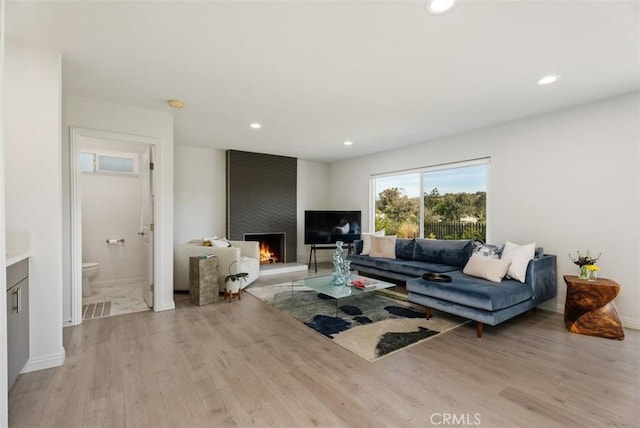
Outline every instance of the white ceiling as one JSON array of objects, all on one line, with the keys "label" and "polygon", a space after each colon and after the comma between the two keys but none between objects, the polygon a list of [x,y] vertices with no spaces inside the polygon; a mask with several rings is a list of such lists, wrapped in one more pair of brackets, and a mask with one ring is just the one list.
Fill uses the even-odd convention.
[{"label": "white ceiling", "polygon": [[[310,160],[331,161],[427,141],[489,125],[640,89],[640,2],[605,0],[586,1],[464,0],[452,12],[438,17],[425,12],[425,1],[226,1],[184,2],[9,1],[6,6],[6,35],[60,50],[63,58],[63,93],[168,112],[167,99],[184,99],[186,108],[175,111],[175,143],[223,149],[233,149],[292,156]],[[553,85],[539,86],[534,83],[548,73],[560,74],[563,78]],[[247,125],[256,120],[264,126],[256,131]],[[342,145],[346,139],[355,142],[350,148]]]}]

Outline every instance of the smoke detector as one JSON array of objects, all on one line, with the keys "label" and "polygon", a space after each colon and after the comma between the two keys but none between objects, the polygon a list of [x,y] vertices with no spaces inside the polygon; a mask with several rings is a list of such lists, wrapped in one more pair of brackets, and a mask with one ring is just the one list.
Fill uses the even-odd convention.
[{"label": "smoke detector", "polygon": [[176,99],[172,99],[168,101],[168,105],[173,108],[176,109],[181,109],[184,107],[184,103],[182,100]]}]

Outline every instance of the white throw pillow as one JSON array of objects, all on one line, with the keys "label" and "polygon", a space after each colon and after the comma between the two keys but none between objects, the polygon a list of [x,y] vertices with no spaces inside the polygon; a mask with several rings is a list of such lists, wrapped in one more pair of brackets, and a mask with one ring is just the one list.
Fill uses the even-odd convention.
[{"label": "white throw pillow", "polygon": [[372,236],[372,241],[371,246],[370,257],[379,257],[395,259],[396,236]]},{"label": "white throw pillow", "polygon": [[511,264],[510,260],[493,259],[479,254],[473,254],[463,269],[464,274],[485,279],[497,283],[501,282],[508,270]]},{"label": "white throw pillow", "polygon": [[229,247],[231,246],[230,242],[225,239],[215,239],[210,241],[212,246],[215,247]]},{"label": "white throw pillow", "polygon": [[526,273],[529,261],[533,259],[535,254],[535,242],[524,245],[519,245],[509,241],[506,241],[501,257],[502,260],[510,260],[511,264],[508,271],[507,276],[520,282],[524,283],[526,279]]},{"label": "white throw pillow", "polygon": [[214,246],[213,243],[213,241],[218,239],[217,235],[212,237],[203,237],[201,240],[200,245],[203,246]]},{"label": "white throw pillow", "polygon": [[372,236],[385,236],[385,230],[383,229],[372,234],[370,233],[364,233],[360,236],[363,242],[363,246],[362,250],[361,255],[369,255],[371,248],[372,240]]}]

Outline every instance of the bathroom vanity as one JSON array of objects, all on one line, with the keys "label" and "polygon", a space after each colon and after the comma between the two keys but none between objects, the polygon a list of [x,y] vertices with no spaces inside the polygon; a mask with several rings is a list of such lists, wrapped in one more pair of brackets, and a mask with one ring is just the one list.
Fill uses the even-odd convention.
[{"label": "bathroom vanity", "polygon": [[19,254],[7,257],[6,280],[6,295],[7,330],[8,390],[12,386],[29,357],[29,262],[27,254]]}]

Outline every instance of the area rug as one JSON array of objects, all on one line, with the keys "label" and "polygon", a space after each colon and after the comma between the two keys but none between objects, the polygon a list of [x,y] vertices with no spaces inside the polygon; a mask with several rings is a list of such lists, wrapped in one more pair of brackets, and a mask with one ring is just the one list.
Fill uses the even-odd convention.
[{"label": "area rug", "polygon": [[336,300],[302,285],[295,285],[292,290],[291,282],[272,285],[253,285],[247,288],[246,292],[286,313],[321,334],[365,359],[372,362],[395,353],[466,323],[464,319],[451,315],[438,312],[432,319],[426,321],[424,308],[393,296],[388,293],[372,292],[342,299],[336,304]]}]

